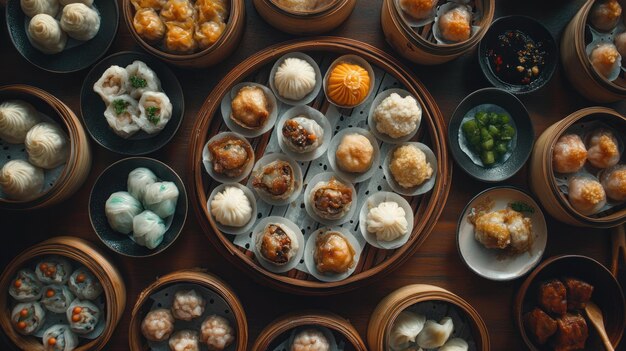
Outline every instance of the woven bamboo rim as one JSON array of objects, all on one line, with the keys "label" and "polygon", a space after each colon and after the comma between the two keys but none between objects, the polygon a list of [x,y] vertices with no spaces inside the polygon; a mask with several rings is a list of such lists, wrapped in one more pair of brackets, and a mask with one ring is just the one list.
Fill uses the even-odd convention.
[{"label": "woven bamboo rim", "polygon": [[331,13],[344,4],[350,2],[350,0],[331,0],[325,5],[317,9],[310,11],[290,11],[276,4],[275,0],[261,0],[276,9],[276,11],[280,11],[283,15],[297,17],[306,17],[322,15]]},{"label": "woven bamboo rim", "polygon": [[358,0],[333,0],[321,8],[311,11],[290,11],[278,5],[272,0],[252,0],[253,3],[258,13],[271,25],[280,30],[291,34],[300,35],[313,35],[327,32],[341,25],[351,14]]}]

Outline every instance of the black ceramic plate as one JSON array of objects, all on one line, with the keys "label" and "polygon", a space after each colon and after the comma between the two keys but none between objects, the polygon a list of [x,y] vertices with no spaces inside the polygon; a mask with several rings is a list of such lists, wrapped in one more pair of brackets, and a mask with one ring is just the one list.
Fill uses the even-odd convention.
[{"label": "black ceramic plate", "polygon": [[6,7],[6,22],[9,34],[14,45],[20,54],[28,61],[34,65],[50,72],[61,73],[75,72],[86,68],[98,61],[107,51],[115,38],[118,27],[119,13],[117,1],[111,0],[94,0],[94,6],[101,15],[101,24],[98,34],[91,40],[82,42],[69,38],[65,49],[60,53],[50,55],[45,54],[34,48],[27,37],[26,31],[28,18],[21,9],[19,0],[8,0]]},{"label": "black ceramic plate", "polygon": [[[528,111],[517,97],[503,90],[495,88],[485,88],[476,91],[467,96],[456,109],[450,121],[448,131],[448,140],[453,157],[461,168],[474,178],[487,182],[498,182],[509,178],[519,171],[528,159],[532,150],[534,142],[534,132]],[[474,163],[470,158],[461,148],[459,144],[458,136],[461,131],[461,121],[472,108],[483,104],[489,104],[496,105],[505,110],[514,122],[517,136],[517,142],[509,158],[491,167],[483,167]]]},{"label": "black ceramic plate", "polygon": [[[520,94],[529,93],[543,87],[551,78],[556,69],[558,58],[558,51],[556,43],[550,32],[540,23],[532,18],[521,16],[508,16],[499,18],[493,22],[483,38],[479,44],[478,55],[478,59],[483,73],[489,82],[494,86],[516,94]],[[497,46],[498,36],[508,30],[518,30],[525,33],[536,42],[541,42],[546,53],[545,61],[545,65],[538,78],[528,85],[517,85],[511,84],[500,79],[493,70],[487,55],[489,49]]]},{"label": "black ceramic plate", "polygon": [[[165,64],[150,56],[136,52],[120,52],[107,57],[94,66],[85,79],[82,87],[80,100],[81,108],[81,114],[85,127],[94,140],[102,146],[116,153],[127,155],[143,155],[156,151],[168,143],[176,133],[182,122],[184,111],[184,101],[183,92],[176,76]],[[141,131],[127,139],[120,137],[111,130],[104,116],[106,105],[98,94],[93,91],[93,85],[101,77],[105,70],[114,65],[125,67],[136,60],[142,61],[155,72],[161,82],[162,89],[169,98],[173,106],[172,117],[163,130],[157,134],[151,135]]]},{"label": "black ceramic plate", "polygon": [[[103,243],[116,252],[126,256],[137,257],[146,257],[160,253],[168,247],[176,240],[183,228],[185,223],[188,209],[187,204],[187,195],[183,182],[173,169],[158,160],[142,157],[131,157],[116,162],[103,171],[96,181],[91,192],[89,204],[89,214],[91,223],[94,230]],[[179,196],[171,225],[165,234],[162,243],[154,249],[149,249],[134,242],[129,235],[122,234],[114,231],[108,223],[105,213],[105,203],[111,194],[118,191],[127,191],[127,180],[129,172],[139,167],[149,168],[160,180],[174,182],[179,191]]]}]

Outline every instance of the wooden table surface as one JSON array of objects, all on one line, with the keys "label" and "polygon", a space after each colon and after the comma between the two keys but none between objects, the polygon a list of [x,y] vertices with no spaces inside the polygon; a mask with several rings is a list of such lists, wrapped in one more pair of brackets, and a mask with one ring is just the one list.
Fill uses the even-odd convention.
[{"label": "wooden table surface", "polygon": [[[287,312],[309,308],[327,309],[349,319],[365,339],[369,316],[379,301],[392,291],[407,284],[420,283],[434,284],[450,290],[470,302],[484,318],[490,333],[492,350],[524,350],[523,344],[512,319],[512,304],[521,280],[501,283],[483,279],[471,272],[460,260],[455,242],[457,220],[464,206],[477,193],[491,185],[475,181],[455,166],[450,194],[445,210],[433,232],[416,254],[399,269],[369,287],[341,295],[311,298],[280,293],[255,283],[239,270],[225,263],[201,231],[194,212],[190,210],[185,229],[175,244],[158,256],[142,259],[126,258],[109,251],[99,241],[91,227],[87,211],[89,193],[97,176],[110,164],[122,157],[93,144],[94,164],[88,180],[75,196],[55,208],[36,212],[0,213],[0,234],[4,240],[0,250],[0,268],[4,269],[9,260],[22,250],[51,236],[70,235],[81,237],[96,243],[106,251],[124,276],[127,287],[127,307],[115,334],[105,350],[127,350],[130,312],[139,293],[158,276],[183,268],[204,267],[221,277],[233,287],[243,303],[247,314],[249,329],[249,346],[269,322]],[[185,179],[189,179],[187,165],[188,142],[197,111],[218,80],[243,59],[270,45],[294,38],[270,27],[258,15],[249,0],[247,4],[246,32],[238,50],[222,64],[211,68],[196,70],[174,69],[184,89],[186,112],[183,124],[175,138],[162,150],[150,155],[169,164]],[[447,121],[455,108],[465,96],[475,90],[489,85],[480,72],[475,51],[450,63],[433,67],[419,66],[407,63],[435,98]],[[0,85],[22,83],[38,86],[57,96],[78,113],[79,109],[79,93],[86,71],[63,75],[48,73],[31,65],[21,57],[11,44],[3,22],[0,37]],[[520,97],[530,112],[537,136],[551,124],[580,108],[596,105],[573,91],[560,67],[550,83],[537,93]],[[564,253],[588,255],[608,265],[610,256],[609,236],[597,230],[571,228],[547,218],[549,234],[546,257]],[[584,1],[580,0],[497,0],[496,18],[504,15],[519,14],[534,17],[544,23],[558,40],[565,26]],[[354,38],[393,52],[384,40],[379,18],[381,0],[359,0],[355,11],[345,24],[329,34]],[[124,22],[120,19],[119,31],[109,54],[124,50],[140,50],[131,37]],[[527,172],[526,167],[512,179],[502,183],[528,189]],[[626,104],[611,105],[620,112],[626,112]]]}]

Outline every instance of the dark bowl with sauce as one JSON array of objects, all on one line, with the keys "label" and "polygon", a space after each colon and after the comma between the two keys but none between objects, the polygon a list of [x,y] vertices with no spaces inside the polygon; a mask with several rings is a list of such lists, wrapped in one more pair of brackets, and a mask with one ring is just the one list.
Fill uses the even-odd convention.
[{"label": "dark bowl with sauce", "polygon": [[[558,60],[558,51],[556,43],[550,32],[540,23],[532,18],[521,16],[508,16],[499,18],[493,22],[479,45],[478,52],[478,59],[482,72],[490,83],[496,87],[515,94],[523,94],[535,91],[547,84],[555,72]],[[518,54],[523,51],[523,55]]]}]

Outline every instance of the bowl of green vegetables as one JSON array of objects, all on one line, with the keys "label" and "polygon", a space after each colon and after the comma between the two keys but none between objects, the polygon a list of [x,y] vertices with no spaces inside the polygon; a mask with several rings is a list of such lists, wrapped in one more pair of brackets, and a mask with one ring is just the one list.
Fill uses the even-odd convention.
[{"label": "bowl of green vegetables", "polygon": [[467,96],[459,105],[455,111],[450,121],[448,131],[448,140],[453,157],[459,166],[472,177],[485,182],[498,182],[508,179],[519,171],[529,158],[534,142],[534,133],[532,123],[528,112],[520,100],[512,94],[498,88],[484,88],[476,91]]}]

